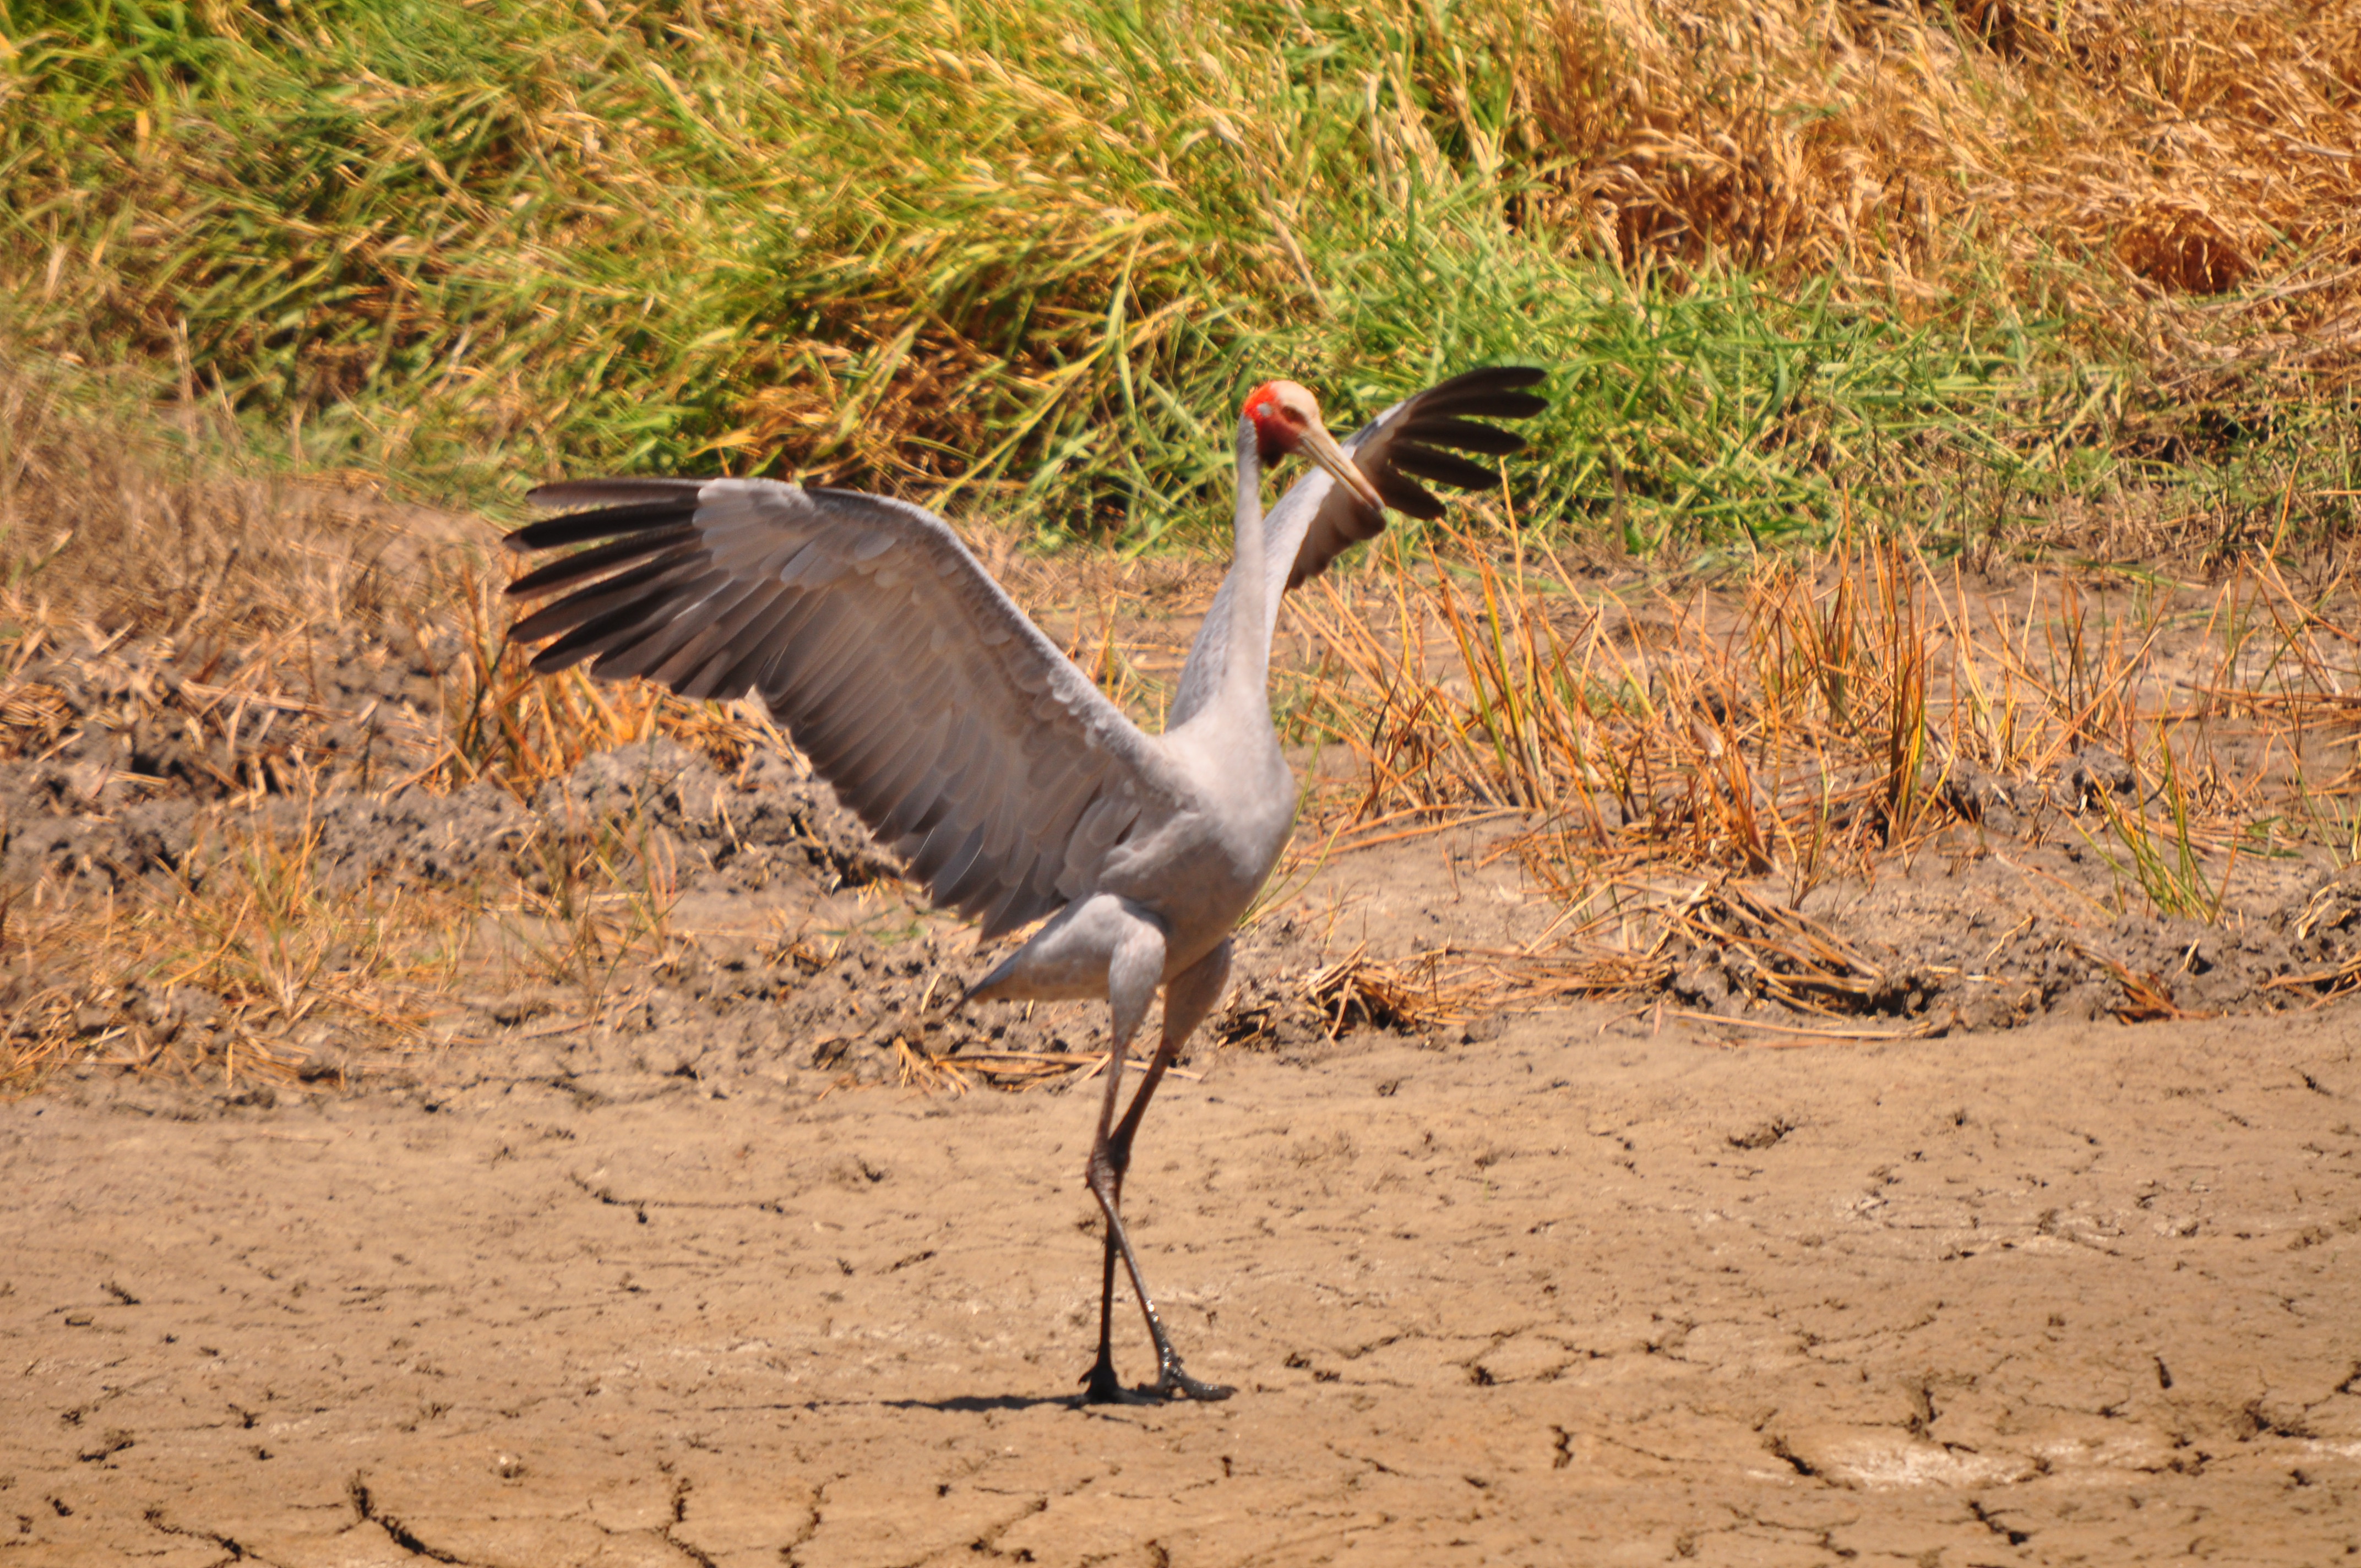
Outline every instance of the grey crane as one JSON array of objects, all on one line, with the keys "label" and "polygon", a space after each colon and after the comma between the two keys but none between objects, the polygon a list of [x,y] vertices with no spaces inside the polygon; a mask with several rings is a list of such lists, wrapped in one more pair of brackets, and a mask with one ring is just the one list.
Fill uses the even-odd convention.
[{"label": "grey crane", "polygon": [[[1106,999],[1111,1010],[1110,1054],[1086,1179],[1106,1219],[1099,1343],[1084,1398],[1224,1398],[1232,1390],[1187,1375],[1152,1302],[1119,1210],[1122,1186],[1141,1115],[1177,1051],[1218,1000],[1230,972],[1233,930],[1279,858],[1294,823],[1297,793],[1268,709],[1268,658],[1280,595],[1383,526],[1386,507],[1432,519],[1443,507],[1416,479],[1478,488],[1495,475],[1454,450],[1505,456],[1522,449],[1520,436],[1479,421],[1539,413],[1541,370],[1506,366],[1466,373],[1393,406],[1340,447],[1302,386],[1273,380],[1249,393],[1236,433],[1235,555],[1193,643],[1162,736],[1143,734],[1018,609],[943,521],[921,508],[873,495],[765,480],[617,479],[553,483],[533,492],[537,505],[579,510],[519,529],[505,543],[519,553],[588,544],[519,578],[507,591],[521,599],[564,592],[513,628],[520,641],[549,641],[532,663],[545,674],[588,661],[598,679],[649,678],[687,697],[733,699],[755,691],[810,763],[939,905],[979,919],[987,941],[1046,916],[1042,928],[969,990],[970,999]],[[1110,1322],[1118,1255],[1142,1308],[1159,1368],[1152,1391],[1127,1392],[1114,1373]],[[1127,1049],[1159,987],[1166,995],[1160,1040],[1128,1109],[1116,1119]],[[1262,466],[1294,452],[1315,465],[1265,520],[1259,488]]]}]

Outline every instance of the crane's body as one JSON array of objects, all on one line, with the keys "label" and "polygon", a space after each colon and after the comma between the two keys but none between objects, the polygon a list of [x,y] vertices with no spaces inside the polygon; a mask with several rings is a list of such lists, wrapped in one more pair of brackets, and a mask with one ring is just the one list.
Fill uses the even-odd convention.
[{"label": "crane's body", "polygon": [[[1214,631],[1230,641],[1224,677],[1213,699],[1148,743],[1163,754],[1174,786],[1169,802],[1134,824],[1126,839],[1103,866],[1089,896],[1065,906],[1035,938],[988,974],[970,993],[973,998],[1059,999],[1114,994],[1109,969],[1125,942],[1154,942],[1160,958],[1154,983],[1160,985],[1198,964],[1226,939],[1283,851],[1295,816],[1295,784],[1271,725],[1268,698],[1268,638],[1258,640],[1253,615]],[[1251,417],[1241,421],[1235,558],[1227,578],[1249,600],[1264,592],[1258,564],[1265,554],[1259,482],[1261,436]]]},{"label": "crane's body", "polygon": [[[1231,935],[1279,859],[1292,828],[1297,794],[1268,708],[1268,658],[1279,594],[1382,526],[1386,505],[1430,517],[1442,510],[1407,474],[1466,485],[1487,472],[1425,444],[1503,454],[1522,444],[1512,434],[1460,416],[1529,417],[1537,370],[1477,370],[1395,406],[1341,449],[1301,386],[1268,382],[1249,395],[1237,433],[1236,554],[1192,647],[1164,734],[1146,736],[1052,646],[938,517],[884,498],[765,481],[609,480],[545,486],[536,500],[593,507],[511,533],[517,550],[593,543],[513,583],[518,598],[572,590],[518,623],[520,640],[551,639],[533,668],[555,671],[588,659],[600,678],[649,677],[686,696],[729,698],[756,691],[814,766],[939,905],[978,917],[988,938],[1041,918],[1041,928],[969,991],[970,999],[1107,999],[1111,1058],[1086,1179],[1106,1218],[1099,1354],[1086,1381],[1088,1398],[1228,1395],[1185,1374],[1156,1312],[1120,1215],[1121,1186],[1141,1115],[1176,1052],[1218,1000],[1231,968]],[[1109,1336],[1116,1261],[1128,1271],[1159,1359],[1153,1394],[1130,1395],[1115,1377]],[[1159,990],[1166,994],[1161,1036],[1129,1109],[1116,1121],[1126,1054]],[[1259,496],[1262,466],[1290,452],[1317,465],[1266,520]]]}]

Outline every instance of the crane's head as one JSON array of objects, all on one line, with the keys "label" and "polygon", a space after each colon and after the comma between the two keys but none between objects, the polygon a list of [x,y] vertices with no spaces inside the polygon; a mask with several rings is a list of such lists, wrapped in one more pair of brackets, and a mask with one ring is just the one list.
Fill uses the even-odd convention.
[{"label": "crane's head", "polygon": [[1267,465],[1288,454],[1299,454],[1320,466],[1370,507],[1382,511],[1383,502],[1372,484],[1327,432],[1314,396],[1299,383],[1277,379],[1258,385],[1246,399],[1245,414],[1256,429],[1260,458]]}]

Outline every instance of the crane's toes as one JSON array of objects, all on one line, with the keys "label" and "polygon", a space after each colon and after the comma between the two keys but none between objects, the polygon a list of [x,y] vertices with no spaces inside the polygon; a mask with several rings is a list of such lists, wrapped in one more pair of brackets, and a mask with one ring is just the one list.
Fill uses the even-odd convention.
[{"label": "crane's toes", "polygon": [[1084,1390],[1081,1399],[1083,1404],[1112,1404],[1140,1405],[1162,1403],[1166,1396],[1161,1389],[1156,1391],[1136,1390],[1125,1387],[1116,1377],[1111,1361],[1103,1358],[1095,1364],[1083,1380]]},{"label": "crane's toes", "polygon": [[1195,1379],[1185,1373],[1176,1360],[1163,1367],[1157,1392],[1165,1398],[1184,1398],[1199,1401],[1219,1401],[1231,1397],[1235,1390],[1231,1387],[1207,1383]]}]

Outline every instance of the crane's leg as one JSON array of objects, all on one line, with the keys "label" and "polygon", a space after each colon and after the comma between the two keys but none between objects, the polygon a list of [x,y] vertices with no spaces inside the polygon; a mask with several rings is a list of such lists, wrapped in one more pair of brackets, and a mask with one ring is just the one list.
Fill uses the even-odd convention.
[{"label": "crane's leg", "polygon": [[[1178,1051],[1219,999],[1229,975],[1232,948],[1227,939],[1167,986],[1161,1040],[1127,1111],[1110,1135],[1103,1132],[1116,1096],[1111,1085],[1101,1120],[1114,1206],[1110,1211],[1104,1254],[1101,1323],[1097,1358],[1086,1378],[1086,1400],[1120,1400],[1127,1396],[1115,1375],[1111,1348],[1111,1317],[1120,1223],[1115,1217],[1136,1135],[1148,1104]],[[1201,1382],[1186,1375],[1164,1332],[1125,1241],[1120,1245],[1159,1356],[1159,1396],[1202,1399],[1224,1399],[1235,1390]]]}]

